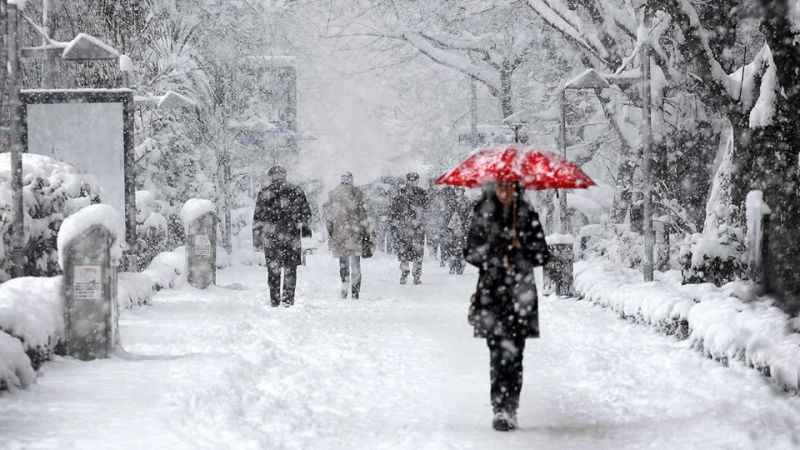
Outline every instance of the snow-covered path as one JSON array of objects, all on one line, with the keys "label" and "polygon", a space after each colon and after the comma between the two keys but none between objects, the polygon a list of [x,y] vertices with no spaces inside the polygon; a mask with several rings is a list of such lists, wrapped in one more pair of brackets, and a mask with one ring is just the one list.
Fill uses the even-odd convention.
[{"label": "snow-covered path", "polygon": [[364,261],[365,285],[361,301],[339,300],[336,261],[321,255],[301,270],[297,305],[291,309],[265,307],[265,270],[255,267],[239,267],[221,272],[218,287],[205,292],[187,288],[159,293],[152,307],[123,313],[120,330],[127,354],[108,360],[85,363],[62,359],[46,364],[37,385],[22,393],[0,395],[0,445],[4,448],[34,448],[393,449],[740,448],[800,448],[800,400],[778,393],[753,371],[735,367],[727,369],[644,327],[633,326],[585,302],[548,298],[541,301],[542,339],[528,342],[519,431],[505,434],[491,431],[488,395],[488,352],[483,341],[473,339],[466,318],[467,300],[476,280],[474,272],[458,278],[428,262],[423,286],[398,286],[396,264],[385,257]]}]

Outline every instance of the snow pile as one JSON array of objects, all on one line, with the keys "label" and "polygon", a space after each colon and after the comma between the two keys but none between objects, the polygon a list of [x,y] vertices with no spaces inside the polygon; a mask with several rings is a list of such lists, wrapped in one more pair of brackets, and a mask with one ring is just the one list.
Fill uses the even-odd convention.
[{"label": "snow pile", "polygon": [[32,384],[35,378],[35,373],[31,365],[31,361],[25,353],[23,348],[19,340],[1,331],[0,332],[0,391],[7,390],[23,389]]},{"label": "snow pile", "polygon": [[212,213],[216,211],[214,203],[206,199],[200,199],[194,198],[187,201],[181,209],[181,218],[185,228],[188,228],[189,224],[190,224],[202,216],[208,213]]},{"label": "snow pile", "polygon": [[64,334],[62,284],[61,277],[44,278],[32,277],[23,277],[14,279],[0,285],[0,330],[20,340],[34,367],[38,368],[40,364],[51,357],[55,347],[62,341]]},{"label": "snow pile", "polygon": [[119,274],[118,285],[118,304],[120,308],[131,309],[138,306],[149,304],[155,293],[162,289],[180,287],[185,281],[185,247],[181,247],[171,252],[163,252],[157,255],[143,272],[137,273],[124,272]]},{"label": "snow pile", "polygon": [[[110,254],[113,261],[119,261],[122,256],[122,247],[124,240],[124,226],[121,213],[111,206],[102,204],[96,204],[85,207],[65,220],[59,229],[57,245],[59,265],[64,269],[64,256],[69,243],[93,227],[98,225],[104,227],[112,233],[112,240]],[[112,262],[112,265],[118,265]]]},{"label": "snow pile", "polygon": [[785,390],[796,392],[800,391],[800,334],[792,326],[798,319],[789,317],[767,298],[748,302],[736,297],[748,288],[743,282],[729,283],[720,288],[708,283],[697,285],[680,285],[680,277],[676,272],[658,273],[655,282],[645,283],[639,271],[616,267],[606,261],[598,259],[590,262],[578,262],[575,266],[576,290],[582,298],[611,309],[623,318],[651,326],[664,333],[688,340],[691,347],[724,364],[736,360],[758,370]]},{"label": "snow pile", "polygon": [[[33,154],[23,154],[23,188],[25,235],[24,252],[28,263],[25,269],[27,274],[41,276],[53,276],[60,273],[56,249],[56,233],[63,219],[71,213],[100,200],[100,188],[91,176],[81,174],[72,166],[45,156]],[[10,153],[1,153],[0,158],[0,281],[6,280],[13,264],[9,256],[13,213],[10,162]]]}]

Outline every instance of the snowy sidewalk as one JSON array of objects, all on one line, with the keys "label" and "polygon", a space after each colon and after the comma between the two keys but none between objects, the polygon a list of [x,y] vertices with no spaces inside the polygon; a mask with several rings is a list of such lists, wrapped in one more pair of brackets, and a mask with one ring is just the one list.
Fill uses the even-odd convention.
[{"label": "snowy sidewalk", "polygon": [[488,352],[483,341],[473,339],[466,318],[467,301],[475,283],[475,273],[456,278],[428,262],[423,286],[398,286],[396,262],[384,257],[365,261],[363,299],[356,301],[338,299],[337,263],[322,254],[301,270],[297,305],[291,309],[265,307],[265,272],[258,267],[239,267],[220,272],[218,287],[206,292],[188,289],[161,291],[151,307],[123,313],[120,332],[127,355],[86,364],[63,358],[46,364],[37,383],[27,391],[0,395],[0,447],[9,448],[395,449],[736,448],[792,448],[800,445],[800,399],[779,394],[753,370],[724,367],[688,349],[685,344],[618,320],[614,313],[583,302],[551,298],[541,300],[542,339],[528,342],[519,431],[502,435],[491,430],[488,394]]}]

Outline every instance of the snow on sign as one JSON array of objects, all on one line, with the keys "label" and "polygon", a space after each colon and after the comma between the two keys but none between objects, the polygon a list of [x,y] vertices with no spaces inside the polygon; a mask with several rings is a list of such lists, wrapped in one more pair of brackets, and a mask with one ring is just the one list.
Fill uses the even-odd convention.
[{"label": "snow on sign", "polygon": [[132,171],[126,167],[132,157],[132,128],[128,105],[132,103],[133,93],[127,89],[102,90],[98,89],[81,89],[77,90],[23,90],[20,97],[24,104],[23,121],[25,126],[22,138],[26,152],[44,155],[71,164],[81,173],[93,176],[101,188],[101,201],[115,208],[130,220],[124,221],[128,229],[135,228],[135,202],[132,189],[126,189],[126,185],[133,185]]},{"label": "snow on sign", "polygon": [[208,236],[204,234],[194,235],[194,252],[195,256],[199,256],[208,257],[211,255],[211,242]]},{"label": "snow on sign", "polygon": [[100,266],[91,265],[74,266],[73,290],[74,294],[74,300],[98,301],[102,299],[102,271]]}]

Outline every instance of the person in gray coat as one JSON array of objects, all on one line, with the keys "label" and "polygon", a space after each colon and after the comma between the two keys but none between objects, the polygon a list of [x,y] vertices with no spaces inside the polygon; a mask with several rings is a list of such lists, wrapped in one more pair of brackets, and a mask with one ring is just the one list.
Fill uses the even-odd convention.
[{"label": "person in gray coat", "polygon": [[342,283],[341,298],[347,298],[349,291],[353,299],[359,299],[361,284],[361,270],[360,263],[362,257],[370,257],[373,251],[372,247],[371,228],[369,224],[364,195],[360,189],[354,186],[352,173],[346,172],[341,177],[341,184],[329,193],[329,200],[324,206],[326,218],[326,225],[329,237],[329,247],[332,254],[340,260],[340,275]]}]

